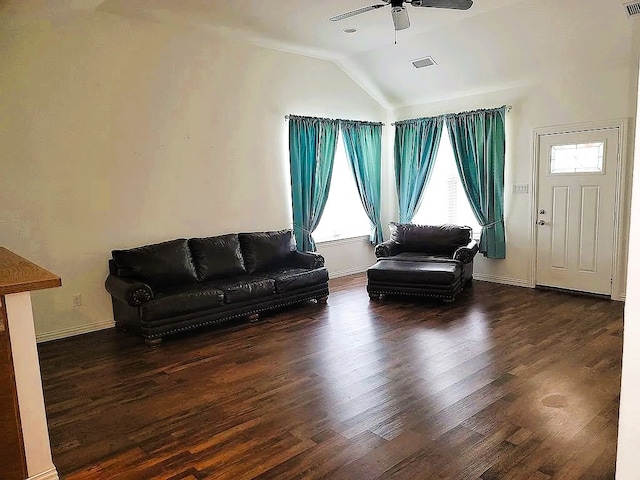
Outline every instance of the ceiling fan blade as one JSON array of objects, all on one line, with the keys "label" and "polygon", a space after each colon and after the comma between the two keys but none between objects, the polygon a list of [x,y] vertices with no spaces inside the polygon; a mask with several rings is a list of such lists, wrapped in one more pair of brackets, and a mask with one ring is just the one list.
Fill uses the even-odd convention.
[{"label": "ceiling fan blade", "polygon": [[339,21],[356,15],[370,11],[387,6],[387,4],[379,4],[377,5],[373,5],[355,10],[339,15],[330,18],[329,21]]},{"label": "ceiling fan blade", "polygon": [[449,9],[468,10],[473,4],[473,0],[411,0],[411,6],[423,7],[442,8]]}]

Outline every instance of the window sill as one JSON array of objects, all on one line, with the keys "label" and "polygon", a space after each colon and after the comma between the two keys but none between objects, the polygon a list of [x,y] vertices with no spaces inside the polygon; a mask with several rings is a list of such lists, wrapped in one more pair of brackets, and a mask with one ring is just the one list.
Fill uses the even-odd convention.
[{"label": "window sill", "polygon": [[355,234],[351,235],[338,236],[331,238],[316,240],[316,245],[336,245],[344,243],[354,243],[360,240],[364,240],[368,242],[369,236],[368,234]]}]

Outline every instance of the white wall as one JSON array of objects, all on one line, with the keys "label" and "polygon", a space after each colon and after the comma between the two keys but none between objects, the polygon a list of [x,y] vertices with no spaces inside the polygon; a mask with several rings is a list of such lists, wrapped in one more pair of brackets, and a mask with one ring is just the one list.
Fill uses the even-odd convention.
[{"label": "white wall", "polygon": [[[627,283],[627,295],[624,313],[624,334],[622,376],[618,438],[616,478],[622,480],[640,478],[640,460],[637,453],[640,440],[640,352],[638,348],[640,342],[640,252],[637,247],[640,243],[640,163],[636,163],[633,173],[633,191],[631,207],[629,234],[629,245],[634,246],[629,251],[629,257]],[[640,125],[636,125],[635,159],[640,155]],[[640,102],[637,110],[640,114]]]},{"label": "white wall", "polygon": [[[531,218],[530,196],[510,194],[512,184],[531,184],[533,128],[545,126],[634,117],[637,67],[621,68],[578,78],[567,76],[533,84],[387,112],[333,63],[244,44],[180,27],[124,18],[100,12],[67,19],[4,22],[0,35],[0,151],[3,160],[0,181],[0,243],[62,276],[64,288],[33,294],[39,338],[49,338],[111,325],[110,300],[103,287],[109,251],[173,238],[288,227],[291,219],[285,113],[386,121],[383,139],[383,225],[397,218],[393,163],[393,120],[509,104],[515,108],[507,115],[508,140],[505,194],[508,249],[507,260],[477,260],[476,276],[519,285],[530,284]],[[375,261],[370,245],[357,240],[320,245],[332,276],[362,270]],[[72,308],[72,295],[82,293],[84,307]]]},{"label": "white wall", "polygon": [[[4,22],[0,15],[0,59],[0,152],[3,158],[0,179],[0,244],[61,275],[64,287],[50,292],[37,292],[33,297],[37,332],[42,339],[109,326],[112,320],[110,298],[103,287],[110,251],[174,238],[290,227],[291,223],[285,113],[385,121],[387,112],[333,63],[226,40],[184,28],[122,18],[104,12],[61,21]],[[72,309],[72,295],[82,294],[84,306]],[[345,269],[336,263],[329,268]]]},{"label": "white wall", "polygon": [[[533,252],[531,242],[531,197],[533,154],[533,132],[535,128],[560,125],[618,119],[628,119],[632,127],[635,114],[636,80],[634,67],[592,73],[589,77],[577,78],[569,77],[551,78],[545,82],[434,103],[397,109],[393,113],[394,119],[414,118],[475,109],[496,107],[506,104],[514,106],[507,116],[507,143],[505,177],[505,211],[507,246],[507,258],[503,260],[489,260],[482,257],[478,258],[475,265],[476,277],[522,286],[531,285],[530,269]],[[528,184],[530,193],[526,195],[511,193],[512,184]],[[621,271],[619,281],[623,284],[626,271]],[[626,242],[622,242],[622,251],[626,252]],[[628,135],[629,143],[634,135]]]},{"label": "white wall", "polygon": [[321,242],[317,243],[317,250],[325,259],[325,264],[329,270],[331,278],[343,276],[362,272],[375,263],[376,259],[374,252],[374,247],[370,244],[368,236]]}]

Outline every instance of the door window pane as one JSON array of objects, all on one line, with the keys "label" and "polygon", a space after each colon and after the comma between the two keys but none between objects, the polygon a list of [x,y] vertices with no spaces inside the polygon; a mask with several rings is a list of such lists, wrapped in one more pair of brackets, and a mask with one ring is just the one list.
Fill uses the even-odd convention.
[{"label": "door window pane", "polygon": [[604,142],[593,143],[562,145],[551,146],[550,173],[554,174],[573,173],[595,173],[603,171],[603,164]]}]

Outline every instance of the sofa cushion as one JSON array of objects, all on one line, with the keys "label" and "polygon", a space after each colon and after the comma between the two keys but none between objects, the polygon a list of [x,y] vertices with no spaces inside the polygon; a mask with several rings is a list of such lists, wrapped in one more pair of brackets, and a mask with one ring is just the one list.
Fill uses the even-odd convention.
[{"label": "sofa cushion", "polygon": [[141,317],[145,320],[157,320],[192,312],[201,311],[217,307],[224,304],[224,294],[222,291],[203,284],[191,284],[186,286],[173,287],[165,288],[157,293],[155,299],[143,304],[140,308]]},{"label": "sofa cushion", "polygon": [[283,230],[279,231],[260,232],[250,233],[240,233],[239,238],[246,269],[248,273],[261,272],[275,268],[284,267],[287,262],[287,258],[290,252],[296,249],[295,238],[291,230]]},{"label": "sofa cushion", "polygon": [[470,243],[472,228],[464,226],[464,227],[453,225],[425,225],[403,224],[392,222],[389,225],[391,235],[390,240],[402,245],[402,251],[415,251],[436,254],[450,255],[460,246]]},{"label": "sofa cushion", "polygon": [[285,268],[265,273],[269,278],[275,279],[275,285],[277,293],[290,291],[309,286],[328,282],[328,272],[326,268],[311,269],[295,268]]},{"label": "sofa cushion", "polygon": [[225,304],[235,303],[275,294],[275,280],[263,276],[255,275],[243,275],[227,279],[221,279],[208,282],[204,285],[221,290],[224,294]]},{"label": "sofa cushion", "polygon": [[205,281],[223,277],[237,275],[246,273],[246,271],[240,247],[240,243],[237,234],[230,234],[213,237],[201,238],[191,238],[188,242],[199,281]]},{"label": "sofa cushion", "polygon": [[174,240],[140,247],[127,250],[115,250],[111,252],[120,276],[136,277],[155,288],[166,286],[188,284],[198,281],[186,238]]}]

